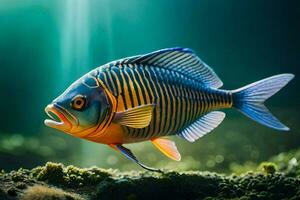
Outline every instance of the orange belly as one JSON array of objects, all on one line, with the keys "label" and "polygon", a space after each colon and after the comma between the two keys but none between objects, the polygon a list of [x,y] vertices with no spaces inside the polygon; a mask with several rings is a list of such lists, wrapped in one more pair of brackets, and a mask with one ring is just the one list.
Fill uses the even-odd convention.
[{"label": "orange belly", "polygon": [[135,138],[129,137],[122,127],[122,125],[111,123],[107,128],[104,133],[103,133],[97,137],[89,137],[83,138],[97,143],[108,144],[118,144],[133,143],[138,142],[145,141],[144,139],[140,138]]}]

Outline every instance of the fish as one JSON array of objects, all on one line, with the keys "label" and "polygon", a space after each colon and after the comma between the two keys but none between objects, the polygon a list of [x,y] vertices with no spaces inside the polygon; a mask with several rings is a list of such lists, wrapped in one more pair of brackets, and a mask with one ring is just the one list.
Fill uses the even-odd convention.
[{"label": "fish", "polygon": [[177,136],[189,142],[194,142],[203,136],[209,133],[220,125],[225,117],[224,109],[234,108],[253,120],[265,126],[282,131],[289,131],[288,127],[282,123],[269,111],[264,102],[276,93],[295,77],[292,73],[287,73],[275,75],[234,90],[221,89],[223,83],[211,67],[201,60],[191,49],[177,47],[160,50],[145,54],[125,58],[113,61],[96,68],[83,76],[73,83],[59,96],[46,106],[45,111],[49,118],[44,121],[45,125],[82,139],[106,145],[119,152],[145,169],[153,171],[161,171],[148,166],[139,161],[132,151],[124,146],[125,144],[149,141],[160,151],[169,158],[177,161],[181,161],[181,156],[174,141],[169,137]]}]

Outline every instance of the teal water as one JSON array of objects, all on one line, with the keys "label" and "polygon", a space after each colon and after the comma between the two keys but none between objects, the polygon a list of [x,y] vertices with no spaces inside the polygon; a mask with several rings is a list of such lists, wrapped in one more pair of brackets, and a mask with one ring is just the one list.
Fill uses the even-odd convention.
[{"label": "teal water", "polygon": [[[298,147],[300,143],[299,128],[300,87],[298,75],[300,70],[299,54],[300,50],[299,23],[300,11],[296,1],[239,1],[235,0],[223,1],[215,0],[211,1],[131,0],[127,1],[113,0],[97,0],[33,1],[3,0],[0,6],[0,64],[1,68],[0,79],[0,133],[1,141],[0,158],[10,158],[10,162],[0,162],[0,167],[9,169],[21,166],[33,166],[48,160],[56,161],[83,166],[97,165],[101,166],[127,169],[133,167],[131,163],[104,146],[76,139],[45,127],[43,123],[45,116],[43,108],[70,84],[85,73],[98,66],[115,59],[149,52],[163,48],[179,46],[192,48],[206,63],[213,67],[224,83],[224,88],[233,89],[268,76],[286,72],[293,73],[297,76],[289,85],[271,99],[268,104],[270,109],[285,123],[291,128],[291,133],[282,133],[268,129],[254,123],[234,111],[229,111],[226,119],[220,128],[198,142],[192,144],[176,139],[178,146],[184,157],[181,168],[205,169],[226,171],[231,162],[243,163],[248,160],[257,161],[265,159],[280,152]],[[163,157],[147,143],[132,146],[139,156],[145,155],[145,161],[153,165],[176,167],[177,164]],[[80,148],[74,149],[74,144]]]}]

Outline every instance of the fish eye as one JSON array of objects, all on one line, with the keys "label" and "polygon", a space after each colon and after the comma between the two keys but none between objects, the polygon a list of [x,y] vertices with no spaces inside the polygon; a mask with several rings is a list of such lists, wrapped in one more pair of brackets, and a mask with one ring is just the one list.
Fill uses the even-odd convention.
[{"label": "fish eye", "polygon": [[80,111],[84,109],[86,105],[86,97],[81,95],[78,95],[74,97],[71,102],[71,107],[76,110]]}]

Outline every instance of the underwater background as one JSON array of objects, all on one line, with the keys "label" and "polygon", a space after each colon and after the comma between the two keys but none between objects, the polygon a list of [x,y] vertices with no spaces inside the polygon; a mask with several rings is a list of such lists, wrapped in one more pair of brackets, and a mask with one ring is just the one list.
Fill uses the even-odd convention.
[{"label": "underwater background", "polygon": [[182,156],[182,162],[172,161],[162,155],[148,142],[128,145],[142,161],[150,166],[171,169],[190,170],[206,170],[224,173],[241,172],[273,156],[296,149],[300,146],[300,83],[299,79],[300,65],[300,22],[299,1],[261,0],[246,1],[230,0],[225,1],[217,0],[196,1],[146,0],[49,0],[37,1],[1,0],[0,7],[0,151],[0,169],[10,170],[20,168],[31,168],[49,161],[84,167],[94,166],[124,170],[141,169],[136,165],[106,146],[75,138],[46,127],[43,122],[46,117],[44,110],[45,106],[75,80],[96,67],[119,58],[145,53],[164,48],[178,46],[192,48],[198,56],[214,69],[224,83],[224,89],[235,89],[250,83],[272,75],[289,72],[296,75],[295,79],[267,102],[268,109],[292,130],[288,132],[276,131],[262,126],[250,120],[234,110],[226,110],[227,116],[223,123],[211,133],[193,143],[174,137]]}]

